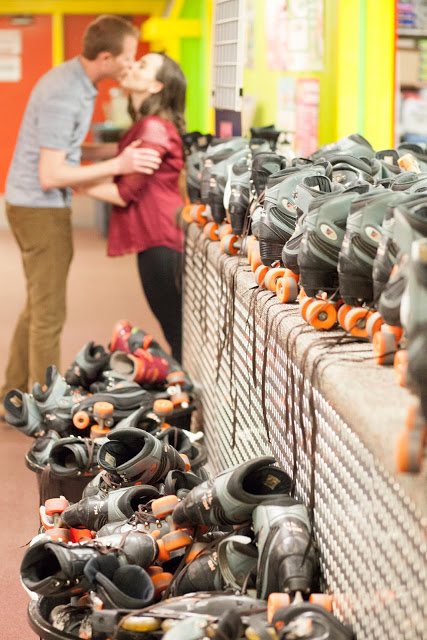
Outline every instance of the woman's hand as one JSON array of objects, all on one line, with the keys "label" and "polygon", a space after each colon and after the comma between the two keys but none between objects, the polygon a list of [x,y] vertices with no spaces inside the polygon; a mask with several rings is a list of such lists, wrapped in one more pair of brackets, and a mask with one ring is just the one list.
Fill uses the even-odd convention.
[{"label": "woman's hand", "polygon": [[136,140],[131,143],[116,157],[117,165],[116,175],[120,175],[132,173],[141,173],[149,175],[153,174],[156,169],[161,165],[161,159],[159,153],[154,149],[147,147],[140,147],[140,141]]}]

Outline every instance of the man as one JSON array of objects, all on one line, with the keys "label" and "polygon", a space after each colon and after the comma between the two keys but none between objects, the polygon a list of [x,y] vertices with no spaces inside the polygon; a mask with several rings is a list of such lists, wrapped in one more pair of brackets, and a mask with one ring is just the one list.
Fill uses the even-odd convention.
[{"label": "man", "polygon": [[[88,148],[90,155],[81,154],[81,147],[90,126],[98,82],[106,78],[121,80],[134,63],[139,33],[131,23],[121,17],[104,15],[99,17],[88,26],[84,35],[81,55],[51,69],[38,81],[31,94],[24,115],[6,184],[6,214],[12,231],[21,250],[27,289],[27,303],[18,320],[11,344],[4,385],[0,392],[0,403],[9,389],[16,388],[26,392],[35,381],[44,383],[47,366],[54,364],[60,369],[60,338],[66,315],[66,283],[73,252],[70,208],[72,189],[109,176],[139,172],[150,174],[159,166],[159,159],[153,150],[130,146],[114,158],[115,148],[111,145]],[[80,160],[103,160],[90,165],[80,166]]]}]

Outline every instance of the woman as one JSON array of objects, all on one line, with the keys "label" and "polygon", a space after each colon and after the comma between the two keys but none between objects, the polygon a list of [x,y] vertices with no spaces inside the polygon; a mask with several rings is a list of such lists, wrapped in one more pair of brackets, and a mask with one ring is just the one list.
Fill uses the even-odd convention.
[{"label": "woman", "polygon": [[186,78],[177,63],[163,53],[149,53],[136,62],[122,82],[122,87],[130,92],[129,109],[134,123],[119,142],[118,154],[128,145],[149,147],[158,151],[163,162],[153,175],[133,174],[114,177],[114,181],[98,183],[84,190],[85,194],[113,204],[110,220],[107,254],[113,256],[136,252],[140,280],[148,302],[153,312],[159,321],[166,339],[171,346],[172,356],[181,363],[181,349],[182,329],[180,275],[183,249],[183,231],[174,224],[175,209],[183,203],[178,184],[180,174],[184,166],[183,147],[181,137],[185,132],[184,112],[185,108]]}]

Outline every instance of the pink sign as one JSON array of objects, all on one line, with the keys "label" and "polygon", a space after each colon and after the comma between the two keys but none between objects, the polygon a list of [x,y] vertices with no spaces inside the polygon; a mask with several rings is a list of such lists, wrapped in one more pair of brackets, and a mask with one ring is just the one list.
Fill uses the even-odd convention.
[{"label": "pink sign", "polygon": [[296,155],[302,157],[307,157],[317,149],[319,145],[318,140],[319,116],[319,97],[320,93],[319,80],[316,78],[298,78],[296,82]]}]

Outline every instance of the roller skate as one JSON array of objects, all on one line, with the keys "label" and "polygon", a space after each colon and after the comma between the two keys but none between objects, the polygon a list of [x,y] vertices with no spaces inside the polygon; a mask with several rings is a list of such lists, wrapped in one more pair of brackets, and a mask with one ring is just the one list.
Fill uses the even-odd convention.
[{"label": "roller skate", "polygon": [[380,314],[374,310],[374,297],[372,273],[374,259],[381,239],[382,225],[388,206],[393,207],[401,200],[402,195],[386,190],[378,191],[374,190],[360,196],[352,203],[346,225],[346,230],[340,251],[338,261],[339,291],[344,304],[339,311],[339,321],[342,327],[352,335],[357,337],[364,338],[372,337],[374,333],[380,329],[382,322]]},{"label": "roller skate", "polygon": [[298,263],[300,274],[300,283],[306,295],[300,299],[300,311],[303,319],[316,329],[331,329],[337,321],[339,294],[339,287],[337,267],[339,253],[344,235],[345,226],[352,202],[358,197],[358,193],[348,193],[335,198],[326,199],[318,208],[308,212],[305,219],[298,257]]},{"label": "roller skate", "polygon": [[381,179],[385,179],[394,178],[402,172],[402,171],[398,163],[399,155],[396,149],[384,149],[376,152],[374,157],[380,162],[381,170]]},{"label": "roller skate", "polygon": [[112,370],[118,373],[126,379],[137,383],[142,386],[162,385],[166,380],[168,369],[168,360],[154,356],[146,350],[140,349],[137,354],[133,353],[126,353],[119,351],[115,351],[110,358],[110,365]]},{"label": "roller skate", "polygon": [[307,600],[311,603],[320,604],[328,610],[332,610],[331,598],[326,594],[314,593],[318,572],[318,563],[316,554],[311,542],[310,525],[306,507],[289,496],[267,501],[254,509],[252,516],[256,542],[258,547],[257,598],[268,599],[267,617],[270,623],[277,607],[294,606]]},{"label": "roller skate", "polygon": [[273,466],[274,458],[267,456],[263,456],[236,466],[219,474],[214,479],[205,481],[188,493],[184,500],[177,505],[173,512],[174,523],[179,526],[204,525],[221,525],[240,524],[248,521],[255,506],[273,496],[287,494],[291,486],[291,480],[287,474],[279,468]]},{"label": "roller skate", "polygon": [[401,320],[407,336],[407,362],[405,374],[406,385],[418,396],[418,403],[410,407],[407,414],[405,429],[398,435],[397,450],[397,469],[401,472],[418,472],[421,468],[427,442],[427,368],[426,363],[427,329],[427,237],[413,242],[411,249],[408,267],[407,282],[401,305]]},{"label": "roller skate", "polygon": [[330,155],[343,154],[348,154],[360,158],[374,158],[375,152],[371,145],[364,137],[357,133],[355,133],[344,137],[332,143],[323,145],[310,155],[309,158],[314,161],[323,158],[329,159]]},{"label": "roller skate", "polygon": [[312,638],[328,640],[355,640],[355,636],[351,628],[344,625],[329,611],[321,606],[308,602],[294,603],[291,607],[280,607],[275,611],[271,621],[272,625],[277,633],[276,640],[293,640],[297,638]]},{"label": "roller skate", "polygon": [[258,127],[250,127],[251,139],[255,138],[267,140],[272,151],[275,151],[276,144],[282,131],[276,129],[274,125],[268,125],[270,126]]},{"label": "roller skate", "polygon": [[159,497],[159,492],[154,486],[142,485],[124,487],[117,489],[113,489],[104,495],[97,495],[84,497],[78,502],[67,507],[62,513],[61,518],[66,527],[81,528],[97,531],[105,525],[130,519],[138,510],[139,505],[147,505],[147,503]]},{"label": "roller skate", "polygon": [[426,147],[425,143],[419,143],[401,142],[397,148],[397,152],[400,158],[408,154],[411,154],[417,162],[421,172],[427,172],[427,156]]},{"label": "roller skate", "polygon": [[6,394],[4,401],[4,407],[6,412],[5,417],[6,422],[26,435],[32,437],[37,437],[43,434],[47,429],[44,424],[42,415],[34,398],[31,394],[25,393],[17,389],[13,389]]},{"label": "roller skate", "polygon": [[55,443],[61,439],[59,434],[55,431],[51,430],[37,437],[36,437],[25,457],[25,461],[27,468],[34,472],[41,473],[48,463],[49,461],[51,451]]},{"label": "roller skate", "polygon": [[378,303],[378,310],[386,325],[375,337],[373,344],[374,356],[377,364],[392,364],[403,335],[403,330],[401,320],[401,301],[407,283],[408,273],[408,264],[412,243],[417,240],[427,237],[427,204],[424,199],[403,202],[394,209],[394,220],[392,236],[397,248],[396,264],[390,277],[380,296]]},{"label": "roller skate", "polygon": [[97,345],[92,341],[83,346],[76,356],[72,363],[67,370],[64,376],[65,380],[70,386],[81,387],[89,391],[92,383],[99,379],[100,373],[108,368],[109,362],[109,355],[101,345]]},{"label": "roller skate", "polygon": [[227,202],[223,202],[226,206],[226,214],[231,226],[230,233],[222,237],[221,242],[221,250],[228,255],[236,255],[239,251],[243,247],[244,243],[241,237],[243,234],[248,215],[250,196],[250,173],[249,158],[244,156],[231,166],[227,183],[229,193]]},{"label": "roller skate", "polygon": [[55,441],[51,449],[48,457],[48,461],[52,474],[58,477],[75,477],[84,476],[93,477],[101,470],[97,460],[99,449],[103,441],[103,437],[95,439],[70,436]]}]

